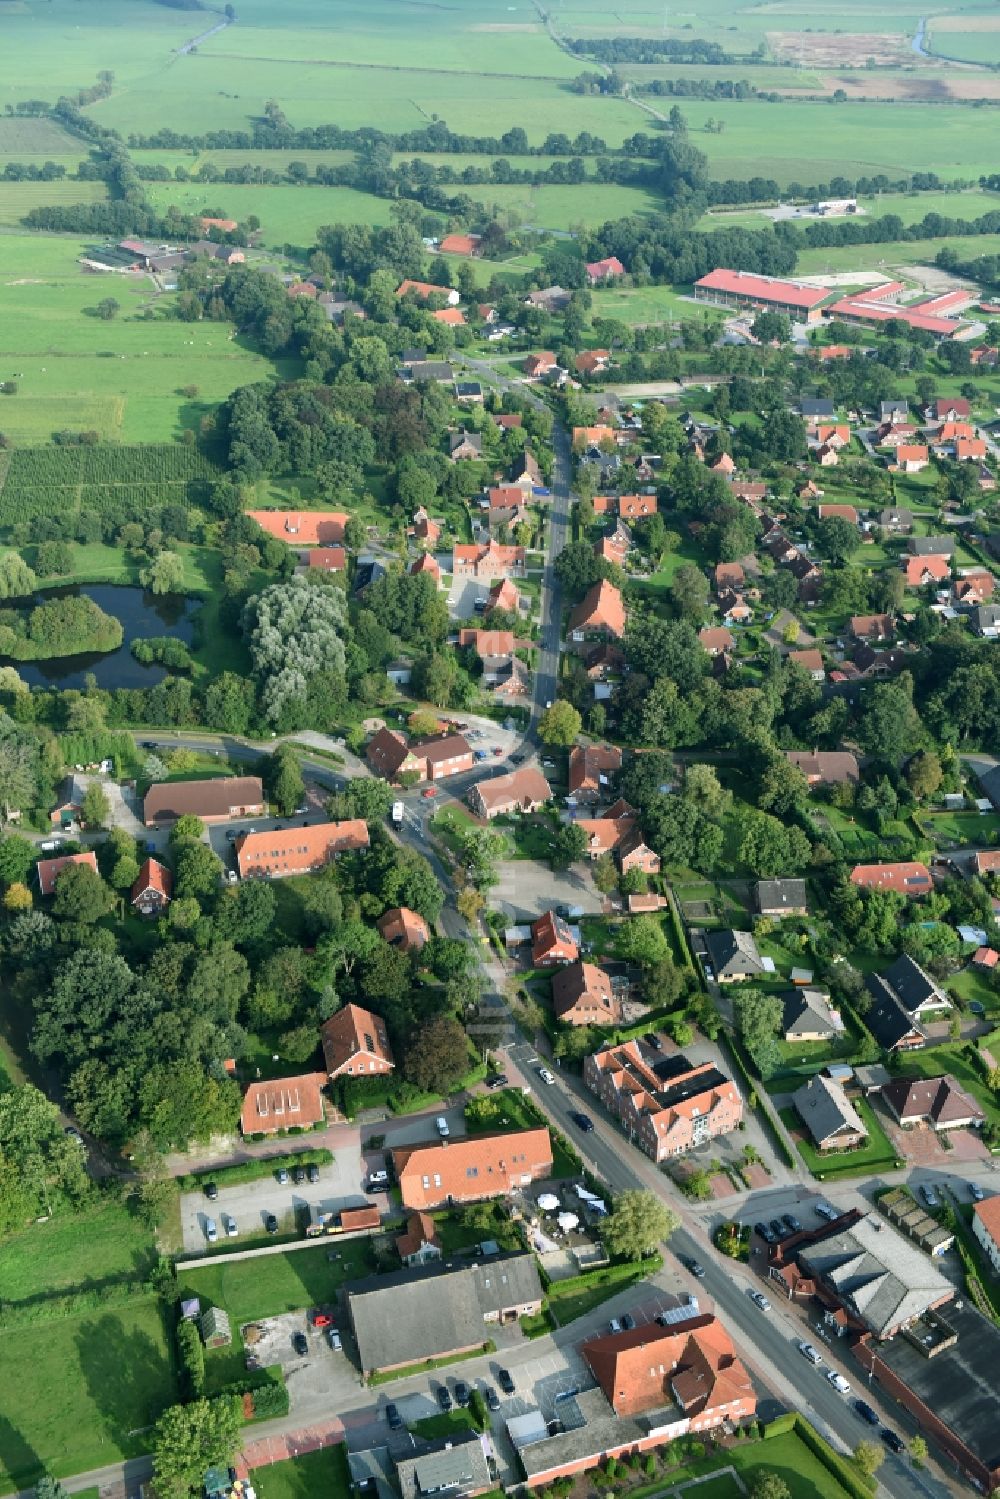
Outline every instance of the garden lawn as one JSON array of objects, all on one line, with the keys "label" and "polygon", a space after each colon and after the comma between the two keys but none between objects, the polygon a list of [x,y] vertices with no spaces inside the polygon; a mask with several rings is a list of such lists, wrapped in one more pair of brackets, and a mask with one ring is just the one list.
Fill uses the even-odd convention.
[{"label": "garden lawn", "polygon": [[334,1446],[303,1454],[297,1458],[254,1469],[253,1484],[259,1499],[315,1499],[319,1494],[325,1499],[347,1499],[351,1492],[345,1444],[339,1443]]},{"label": "garden lawn", "polygon": [[[1000,1107],[981,1075],[962,1050],[962,1046],[949,1043],[924,1049],[906,1057],[900,1068],[900,1074],[909,1077],[932,1077],[947,1073],[953,1075],[960,1086],[970,1093],[985,1111],[988,1120],[995,1125],[1000,1125]],[[1000,1031],[981,1038],[984,1045],[996,1055],[1000,1042]]]},{"label": "garden lawn", "polygon": [[128,1208],[116,1201],[97,1198],[93,1207],[77,1213],[58,1210],[47,1222],[35,1224],[0,1243],[0,1280],[4,1300],[15,1302],[118,1281],[144,1278],[155,1266],[157,1255],[150,1232]]},{"label": "garden lawn", "polygon": [[798,1150],[809,1170],[820,1179],[847,1176],[867,1175],[875,1171],[893,1167],[896,1157],[889,1140],[868,1103],[861,1098],[854,1103],[869,1133],[868,1143],[861,1150],[846,1152],[819,1152],[807,1137],[806,1129],[794,1108],[790,1106],[780,1111],[781,1118],[792,1135]]},{"label": "garden lawn", "polygon": [[1000,817],[995,814],[980,814],[976,812],[936,812],[918,814],[915,819],[922,832],[940,847],[969,844],[994,844],[1000,837]]},{"label": "garden lawn", "polygon": [[342,1258],[334,1262],[328,1259],[329,1243],[297,1251],[245,1261],[236,1260],[187,1271],[182,1261],[178,1266],[178,1283],[181,1294],[198,1296],[205,1303],[221,1306],[229,1313],[235,1334],[236,1325],[258,1318],[277,1315],[334,1300],[343,1282],[363,1276],[374,1269],[367,1240],[347,1240],[336,1244]]},{"label": "garden lawn", "polygon": [[471,1430],[475,1430],[470,1413],[467,1409],[457,1408],[447,1412],[441,1412],[410,1423],[409,1430],[415,1435],[430,1441],[455,1436],[461,1436]]},{"label": "garden lawn", "polygon": [[3,1390],[3,1418],[0,1422],[0,1490],[26,1488],[45,1469],[60,1477],[78,1473],[149,1451],[148,1428],[177,1397],[171,1338],[167,1329],[163,1304],[154,1297],[143,1297],[125,1306],[106,1309],[6,1332],[0,1343],[0,1386]]}]

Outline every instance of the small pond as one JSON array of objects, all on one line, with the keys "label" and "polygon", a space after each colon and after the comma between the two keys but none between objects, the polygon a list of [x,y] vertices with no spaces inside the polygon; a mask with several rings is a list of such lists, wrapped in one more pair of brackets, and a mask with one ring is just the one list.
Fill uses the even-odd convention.
[{"label": "small pond", "polygon": [[106,689],[148,687],[160,682],[168,672],[161,664],[141,664],[131,655],[130,644],[135,639],[170,635],[186,643],[192,641],[194,617],[202,601],[183,595],[155,595],[137,586],[106,584],[95,584],[49,589],[35,596],[34,604],[55,597],[86,596],[107,613],[118,618],[125,630],[122,646],[111,653],[92,653],[22,662],[0,657],[0,664],[11,664],[30,687],[84,688],[87,675],[92,673],[100,687]]}]

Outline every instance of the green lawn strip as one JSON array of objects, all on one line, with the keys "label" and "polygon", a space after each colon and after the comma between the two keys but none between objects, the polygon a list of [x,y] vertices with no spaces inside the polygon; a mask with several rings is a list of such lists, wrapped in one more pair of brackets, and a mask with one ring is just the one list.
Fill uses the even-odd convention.
[{"label": "green lawn strip", "polygon": [[279,1152],[230,1166],[207,1169],[175,1178],[181,1190],[198,1190],[211,1181],[220,1186],[229,1186],[274,1176],[279,1168],[291,1169],[297,1166],[330,1164],[334,1158],[332,1152],[325,1148],[310,1148],[301,1152]]},{"label": "green lawn strip", "polygon": [[552,1283],[546,1293],[547,1305],[556,1323],[561,1327],[588,1313],[612,1297],[656,1273],[662,1266],[662,1257],[657,1253],[639,1262],[632,1261],[610,1266]]},{"label": "green lawn strip", "polygon": [[423,1361],[388,1371],[373,1374],[368,1377],[367,1384],[372,1387],[465,1361],[496,1352],[496,1346],[491,1338],[479,1346],[466,1352]]},{"label": "green lawn strip", "polygon": [[868,1144],[855,1152],[820,1152],[805,1136],[805,1128],[794,1107],[789,1106],[778,1111],[808,1169],[819,1179],[864,1175],[883,1169],[892,1169],[898,1162],[889,1140],[868,1103],[860,1098],[855,1105],[869,1133]]},{"label": "green lawn strip", "polygon": [[5,1302],[17,1302],[147,1276],[156,1262],[156,1252],[150,1232],[128,1208],[119,1202],[101,1200],[77,1213],[58,1211],[47,1222],[35,1224],[0,1243],[0,1284]]},{"label": "green lawn strip", "polygon": [[236,1336],[239,1323],[331,1303],[344,1282],[364,1277],[376,1269],[367,1238],[337,1241],[338,1260],[330,1260],[331,1243],[271,1256],[262,1256],[249,1260],[232,1260],[192,1270],[180,1263],[177,1268],[180,1296],[198,1296],[204,1304],[219,1305],[229,1313]]},{"label": "green lawn strip", "polygon": [[314,1499],[319,1494],[325,1499],[347,1499],[351,1492],[345,1443],[338,1444],[303,1454],[296,1458],[255,1469],[253,1475],[253,1486],[260,1499]]},{"label": "green lawn strip", "polygon": [[0,1491],[26,1487],[45,1469],[60,1477],[78,1473],[148,1451],[148,1428],[177,1397],[173,1349],[162,1302],[151,1296],[141,1297],[124,1306],[48,1322],[44,1328],[7,1329],[0,1343],[0,1383],[3,1389],[3,1434],[0,1440]]},{"label": "green lawn strip", "polygon": [[475,1428],[471,1415],[467,1409],[457,1408],[447,1412],[440,1412],[410,1423],[408,1428],[413,1435],[424,1438],[431,1441],[462,1434]]}]

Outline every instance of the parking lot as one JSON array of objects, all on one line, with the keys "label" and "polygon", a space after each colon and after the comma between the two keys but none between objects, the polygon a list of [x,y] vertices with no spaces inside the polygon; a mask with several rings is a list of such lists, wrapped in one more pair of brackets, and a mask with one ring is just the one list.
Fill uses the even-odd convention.
[{"label": "parking lot", "polygon": [[[297,1416],[342,1409],[343,1403],[356,1395],[360,1385],[360,1374],[344,1350],[336,1351],[331,1347],[325,1328],[314,1327],[306,1310],[259,1320],[240,1328],[246,1350],[258,1358],[261,1368],[281,1364],[289,1392],[291,1408]],[[305,1336],[308,1347],[306,1354],[296,1351],[293,1340],[297,1335]]]},{"label": "parking lot", "polygon": [[205,1228],[209,1217],[217,1223],[220,1241],[224,1238],[223,1217],[234,1217],[240,1234],[231,1241],[235,1247],[240,1236],[255,1236],[263,1233],[265,1215],[271,1213],[278,1217],[280,1231],[290,1231],[296,1226],[298,1209],[313,1205],[329,1210],[362,1205],[367,1200],[364,1190],[365,1170],[357,1145],[339,1149],[333,1162],[319,1167],[319,1182],[281,1185],[273,1174],[259,1180],[228,1187],[220,1186],[217,1201],[209,1201],[201,1190],[182,1193],[180,1206],[184,1249],[190,1252],[204,1249],[207,1244]]},{"label": "parking lot", "polygon": [[602,897],[594,886],[588,870],[582,865],[566,871],[555,872],[546,864],[533,860],[519,860],[501,861],[498,866],[498,882],[491,893],[491,904],[500,907],[507,916],[516,921],[535,917],[557,905],[579,906],[587,914],[599,914],[602,909]]}]

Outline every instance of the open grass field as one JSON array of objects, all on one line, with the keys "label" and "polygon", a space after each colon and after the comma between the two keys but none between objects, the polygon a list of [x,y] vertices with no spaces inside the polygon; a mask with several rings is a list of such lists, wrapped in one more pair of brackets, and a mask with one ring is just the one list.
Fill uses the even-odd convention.
[{"label": "open grass field", "polygon": [[98,1199],[92,1208],[78,1213],[56,1213],[52,1218],[5,1239],[0,1248],[0,1277],[6,1301],[21,1301],[44,1294],[58,1294],[82,1285],[95,1286],[122,1279],[141,1278],[155,1265],[156,1254],[150,1233],[130,1211],[119,1203]]},{"label": "open grass field", "polygon": [[261,1499],[313,1499],[320,1493],[327,1499],[346,1499],[351,1491],[344,1443],[335,1446],[303,1454],[297,1458],[256,1469],[253,1476],[254,1488]]},{"label": "open grass field", "polygon": [[516,210],[524,224],[541,229],[563,230],[580,225],[590,228],[621,217],[654,213],[663,210],[663,200],[659,195],[639,187],[592,182],[579,185],[543,185],[536,187],[516,185],[470,186],[461,190],[488,207]]},{"label": "open grass field", "polygon": [[78,160],[86,153],[78,139],[67,132],[55,121],[42,117],[5,117],[0,117],[0,159],[21,161],[38,164],[43,160]]},{"label": "open grass field", "polygon": [[[17,379],[17,395],[0,397],[0,428],[17,444],[45,443],[58,428],[95,429],[105,438],[126,442],[173,441],[184,427],[193,427],[238,385],[269,378],[277,367],[234,338],[226,325],[179,323],[168,315],[169,299],[161,299],[147,276],[102,276],[84,271],[76,262],[85,245],[75,239],[24,233],[0,235],[0,377]],[[113,322],[101,322],[93,314],[97,303],[106,296],[116,297],[122,309]],[[197,386],[198,396],[183,396],[183,387]]]},{"label": "open grass field", "polygon": [[[936,192],[888,193],[857,200],[869,217],[896,215],[907,225],[921,221],[928,214],[935,213],[962,220],[972,220],[986,213],[1000,209],[1000,195],[978,189],[956,192]],[[727,227],[762,228],[773,222],[766,212],[759,210],[734,211],[714,210],[703,215],[696,227],[701,231]],[[803,231],[812,220],[804,219],[797,222]]]},{"label": "open grass field", "polygon": [[805,250],[798,255],[796,274],[811,275],[859,270],[887,271],[902,266],[933,262],[940,250],[946,246],[954,248],[959,255],[994,255],[1000,252],[1000,235],[984,235],[974,239],[948,238],[907,241],[893,241],[872,245],[840,246]]},{"label": "open grass field", "polygon": [[270,186],[215,184],[149,183],[148,200],[163,211],[172,205],[186,212],[200,212],[209,206],[222,207],[230,217],[242,220],[252,212],[260,218],[262,226],[261,243],[271,249],[289,244],[310,247],[316,244],[316,231],[320,226],[347,221],[383,226],[391,221],[391,200],[347,188],[285,184]]},{"label": "open grass field", "polygon": [[341,1259],[332,1263],[328,1258],[329,1244],[255,1260],[220,1262],[209,1267],[187,1271],[183,1263],[178,1265],[178,1283],[184,1295],[195,1295],[228,1311],[234,1325],[256,1318],[273,1316],[334,1300],[340,1287],[345,1281],[361,1277],[374,1268],[368,1257],[368,1245],[364,1239],[340,1243]]},{"label": "open grass field", "polygon": [[664,285],[651,285],[632,289],[598,289],[593,292],[592,315],[596,317],[616,318],[630,324],[652,323],[667,319],[716,317],[720,321],[723,315],[720,309],[714,309],[679,294],[676,290]]},{"label": "open grass field", "polygon": [[52,182],[14,182],[0,181],[0,226],[19,226],[27,213],[37,207],[107,201],[107,186],[102,182],[63,180]]}]

